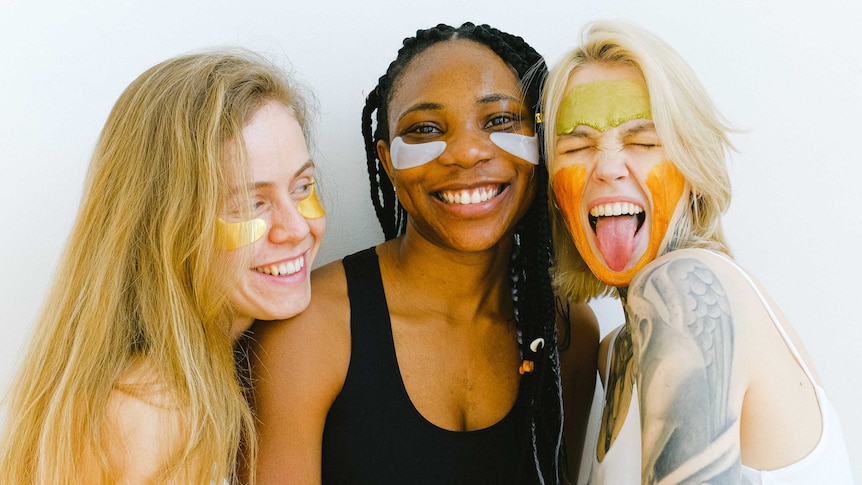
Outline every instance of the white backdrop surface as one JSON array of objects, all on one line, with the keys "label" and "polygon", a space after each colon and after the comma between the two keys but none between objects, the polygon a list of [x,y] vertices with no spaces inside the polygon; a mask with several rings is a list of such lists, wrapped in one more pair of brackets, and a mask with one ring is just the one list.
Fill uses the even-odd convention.
[{"label": "white backdrop surface", "polygon": [[[862,3],[854,0],[647,2],[616,0],[465,1],[409,2],[389,0],[296,2],[283,0],[182,0],[39,2],[0,0],[0,317],[6,349],[0,353],[0,390],[5,390],[45,294],[75,214],[90,153],[111,106],[127,84],[148,67],[171,56],[208,46],[240,45],[267,53],[291,70],[317,93],[320,109],[315,156],[321,168],[322,195],[328,211],[328,230],[317,265],[328,262],[383,240],[369,198],[359,121],[364,98],[393,58],[403,38],[437,23],[483,22],[524,37],[552,63],[577,40],[582,24],[597,18],[622,18],[641,24],[671,43],[693,66],[725,117],[742,132],[732,138],[738,150],[730,162],[735,199],[726,218],[726,230],[738,261],[755,274],[794,323],[814,359],[825,386],[841,416],[856,478],[862,478],[862,386],[862,319],[853,299],[860,297],[862,223],[854,208],[862,181],[862,53]],[[594,302],[604,333],[623,321],[618,301]]]}]

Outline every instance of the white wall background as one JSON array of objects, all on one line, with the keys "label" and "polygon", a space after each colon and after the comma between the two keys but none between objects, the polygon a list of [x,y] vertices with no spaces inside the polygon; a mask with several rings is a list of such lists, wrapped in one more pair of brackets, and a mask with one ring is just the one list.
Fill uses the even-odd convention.
[{"label": "white wall background", "polygon": [[[212,45],[242,45],[268,53],[296,71],[318,94],[320,105],[317,152],[329,225],[318,265],[382,240],[368,196],[359,120],[365,96],[393,58],[403,38],[436,23],[484,22],[524,37],[552,63],[574,42],[582,24],[594,18],[617,17],[633,20],[665,38],[692,64],[726,118],[745,132],[732,138],[739,149],[731,164],[735,198],[725,225],[738,260],[762,280],[803,337],[842,419],[856,477],[862,480],[862,385],[862,319],[854,299],[860,297],[862,223],[857,212],[862,144],[862,5],[856,0],[647,2],[619,0],[462,1],[411,2],[388,0],[347,1],[229,0],[52,1],[0,0],[0,293],[0,324],[6,348],[0,357],[0,390],[5,389],[43,298],[76,211],[89,156],[108,111],[124,87],[144,69],[170,56]],[[622,314],[615,300],[595,304],[604,332],[622,322]]]}]

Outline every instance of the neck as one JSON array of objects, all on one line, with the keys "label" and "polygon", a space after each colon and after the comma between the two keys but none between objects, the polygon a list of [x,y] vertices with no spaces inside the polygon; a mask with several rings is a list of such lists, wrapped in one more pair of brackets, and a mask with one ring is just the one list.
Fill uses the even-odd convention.
[{"label": "neck", "polygon": [[480,317],[512,319],[512,298],[509,268],[512,246],[512,236],[508,235],[494,246],[483,250],[466,252],[436,245],[424,238],[412,236],[409,230],[407,234],[380,245],[377,250],[380,257],[384,281],[396,288],[410,306],[410,310],[430,314],[436,314],[450,321],[474,322]]},{"label": "neck", "polygon": [[625,307],[627,300],[627,294],[628,288],[627,286],[625,287],[617,287],[616,290],[618,296],[623,306]]},{"label": "neck", "polygon": [[238,339],[242,336],[244,332],[250,328],[254,320],[249,317],[237,317],[233,322],[229,334],[230,341],[232,345],[236,343]]}]

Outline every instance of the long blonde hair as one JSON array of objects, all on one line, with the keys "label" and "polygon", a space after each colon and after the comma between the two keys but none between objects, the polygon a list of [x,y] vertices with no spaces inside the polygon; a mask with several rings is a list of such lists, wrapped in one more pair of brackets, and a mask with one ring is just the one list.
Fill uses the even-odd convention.
[{"label": "long blonde hair", "polygon": [[[289,107],[308,136],[308,107],[303,95],[287,75],[262,57],[242,49],[223,49],[178,56],[148,69],[126,88],[111,111],[94,151],[79,212],[21,368],[7,398],[7,414],[0,452],[0,483],[78,483],[84,455],[96,456],[105,483],[111,476],[103,439],[106,403],[124,375],[143,360],[151,367],[182,417],[185,442],[163,470],[159,480],[176,479],[182,467],[197,463],[191,474],[207,484],[211,479],[235,480],[240,445],[252,461],[256,453],[253,417],[243,394],[229,334],[233,316],[226,294],[239,268],[227,268],[215,244],[215,222],[223,206],[228,180],[244,180],[248,169],[242,153],[242,129],[262,103],[275,100]],[[228,142],[241,149],[228,153]]]},{"label": "long blonde hair", "polygon": [[[566,92],[566,86],[572,73],[588,63],[620,63],[637,68],[644,76],[650,95],[653,121],[667,156],[676,165],[692,188],[691,200],[682,221],[683,227],[674,243],[676,248],[705,247],[730,254],[721,225],[721,217],[728,208],[731,198],[730,180],[726,162],[727,153],[732,147],[726,133],[732,131],[723,121],[702,85],[688,64],[665,42],[641,28],[620,21],[597,21],[585,27],[581,45],[568,52],[549,73],[543,92],[543,111],[546,125],[544,142],[550,171],[554,170],[556,137],[555,129],[559,107]],[[549,197],[555,253],[555,285],[559,292],[574,301],[582,302],[600,296],[613,295],[615,290],[594,277],[575,246],[553,196]],[[550,191],[554,194],[551,178]]]}]

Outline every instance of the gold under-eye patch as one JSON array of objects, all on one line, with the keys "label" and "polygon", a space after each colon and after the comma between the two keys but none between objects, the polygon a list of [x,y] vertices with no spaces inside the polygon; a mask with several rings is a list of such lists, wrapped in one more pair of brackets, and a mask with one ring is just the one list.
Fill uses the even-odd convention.
[{"label": "gold under-eye patch", "polygon": [[584,84],[572,88],[563,99],[559,109],[556,130],[557,135],[571,134],[578,126],[588,126],[602,132],[633,119],[651,119],[651,108],[649,94],[645,86],[641,83],[629,80],[618,81],[597,81]]},{"label": "gold under-eye patch", "polygon": [[317,196],[315,188],[315,184],[311,184],[311,193],[297,204],[297,210],[305,219],[317,219],[324,216],[325,212]]},{"label": "gold under-eye patch", "polygon": [[236,222],[227,222],[220,218],[216,222],[216,243],[223,249],[229,251],[252,243],[258,240],[264,235],[267,229],[267,225],[265,221],[259,218],[246,221]]}]

